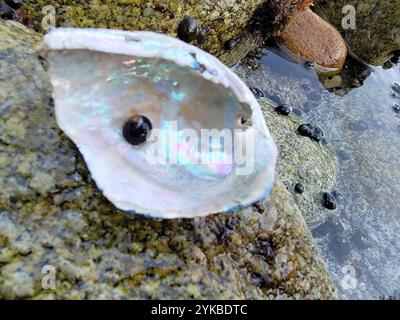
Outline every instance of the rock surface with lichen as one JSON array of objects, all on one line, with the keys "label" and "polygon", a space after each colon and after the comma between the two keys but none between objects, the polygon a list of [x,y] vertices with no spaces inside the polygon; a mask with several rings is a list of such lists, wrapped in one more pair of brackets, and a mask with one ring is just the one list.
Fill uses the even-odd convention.
[{"label": "rock surface with lichen", "polygon": [[[56,26],[63,27],[89,27],[134,30],[149,30],[173,36],[177,36],[179,25],[185,17],[191,17],[196,21],[197,33],[191,43],[198,46],[216,56],[229,65],[235,64],[239,59],[243,57],[262,40],[261,34],[266,30],[270,32],[277,28],[276,24],[283,24],[286,18],[302,3],[309,3],[309,0],[274,0],[267,3],[263,0],[234,0],[214,1],[192,0],[185,1],[175,0],[114,0],[104,1],[94,0],[88,1],[56,0],[50,2],[55,10]],[[42,21],[47,22],[48,18],[42,11],[49,3],[43,0],[25,0],[22,9],[30,24],[38,31],[44,32]],[[226,43],[232,39],[236,45],[232,48],[227,48]]]},{"label": "rock surface with lichen", "polygon": [[[52,1],[51,5],[56,9],[56,25],[64,27],[89,27],[132,30],[149,30],[166,34],[173,36],[177,36],[179,24],[186,17],[192,17],[196,20],[197,33],[191,43],[197,45],[215,55],[219,56],[225,62],[230,63],[245,55],[248,49],[246,46],[255,42],[249,33],[241,34],[247,26],[254,12],[264,0],[236,1],[232,0],[224,1],[205,1],[201,0],[179,1],[160,1],[127,0],[123,1],[90,1],[86,2],[68,1]],[[38,22],[43,20],[42,8],[48,5],[48,1],[38,1],[24,1],[24,8],[31,20],[37,23],[37,30],[43,32],[42,25]],[[239,45],[233,50],[225,50],[225,44],[228,40],[243,38],[243,45]]]},{"label": "rock surface with lichen", "polygon": [[[374,65],[381,65],[390,59],[394,51],[400,50],[400,1],[376,0],[368,0],[364,1],[356,0],[351,1],[345,0],[337,0],[333,1],[316,1],[316,7],[315,11],[322,17],[337,27],[343,34],[351,50],[355,54],[365,62]],[[343,29],[342,22],[346,26],[353,22],[355,23],[355,29],[349,28]]]},{"label": "rock surface with lichen", "polygon": [[[232,214],[221,214],[189,220],[160,220],[131,215],[116,210],[101,194],[94,184],[78,151],[57,127],[50,95],[50,83],[35,50],[42,37],[17,23],[0,21],[0,258],[0,298],[56,298],[97,299],[104,298],[181,299],[185,298],[242,299],[327,299],[335,297],[334,288],[322,259],[298,208],[279,179],[269,200]],[[56,271],[56,290],[42,289],[42,268],[46,265],[54,266]]]}]

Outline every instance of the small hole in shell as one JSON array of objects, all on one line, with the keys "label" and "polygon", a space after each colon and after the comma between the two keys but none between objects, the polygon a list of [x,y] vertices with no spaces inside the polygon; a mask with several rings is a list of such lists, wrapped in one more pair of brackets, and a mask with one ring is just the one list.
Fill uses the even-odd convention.
[{"label": "small hole in shell", "polygon": [[240,117],[239,115],[239,122],[240,126],[244,127],[248,127],[252,126],[252,122],[250,118],[246,116],[241,115]]}]

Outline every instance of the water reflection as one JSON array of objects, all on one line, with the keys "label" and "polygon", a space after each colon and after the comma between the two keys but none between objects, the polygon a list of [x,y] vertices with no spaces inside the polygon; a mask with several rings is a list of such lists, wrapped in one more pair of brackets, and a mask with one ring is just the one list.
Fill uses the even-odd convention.
[{"label": "water reflection", "polygon": [[328,219],[312,231],[328,264],[329,269],[336,284],[341,298],[378,298],[384,296],[399,296],[400,280],[400,193],[400,112],[396,111],[395,104],[400,105],[400,91],[396,85],[400,80],[400,66],[393,66],[386,70],[382,67],[372,68],[350,59],[340,76],[343,82],[340,86],[327,90],[314,71],[295,61],[288,61],[274,49],[264,49],[260,67],[251,69],[246,65],[238,65],[235,70],[248,82],[249,86],[258,88],[268,97],[276,102],[290,105],[296,114],[302,117],[304,121],[318,124],[326,134],[326,143],[330,144],[336,152],[340,165],[340,170],[337,186],[338,209],[333,212]]}]

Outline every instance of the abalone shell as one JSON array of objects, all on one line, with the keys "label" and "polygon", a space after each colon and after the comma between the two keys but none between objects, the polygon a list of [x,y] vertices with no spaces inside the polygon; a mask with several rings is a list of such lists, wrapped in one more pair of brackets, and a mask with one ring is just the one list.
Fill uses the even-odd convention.
[{"label": "abalone shell", "polygon": [[[55,29],[45,36],[40,54],[48,60],[58,125],[78,147],[84,158],[94,180],[101,191],[116,207],[124,211],[162,218],[187,218],[228,211],[251,204],[268,196],[273,186],[277,153],[277,149],[269,132],[259,105],[250,90],[233,72],[214,57],[193,46],[167,36],[150,32],[134,32],[94,29]],[[145,143],[135,146],[125,141],[122,129],[126,121],[136,115],[143,115],[151,121],[152,129]]]}]

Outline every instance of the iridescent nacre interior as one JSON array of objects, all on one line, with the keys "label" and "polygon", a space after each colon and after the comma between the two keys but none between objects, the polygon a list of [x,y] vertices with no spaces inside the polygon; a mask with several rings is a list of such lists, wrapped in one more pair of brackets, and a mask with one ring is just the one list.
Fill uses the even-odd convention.
[{"label": "iridescent nacre interior", "polygon": [[[80,149],[99,188],[121,209],[161,216],[163,211],[175,212],[174,216],[179,216],[179,212],[225,211],[244,204],[243,199],[246,192],[258,194],[261,190],[252,190],[251,184],[270,185],[262,192],[267,193],[272,185],[276,151],[271,138],[265,139],[265,132],[255,130],[256,148],[261,148],[251,160],[251,172],[240,177],[235,170],[237,163],[226,159],[232,159],[236,148],[242,148],[242,154],[246,153],[246,145],[234,142],[245,139],[251,128],[252,112],[250,106],[239,101],[230,90],[201,76],[201,72],[186,67],[182,67],[171,61],[97,52],[86,50],[59,50],[49,52],[50,71],[54,92],[57,120],[60,126]],[[133,146],[126,142],[122,134],[124,123],[134,115],[144,115],[152,122],[153,128],[165,133],[176,126],[178,136],[184,133],[186,128],[194,130],[200,138],[203,129],[229,130],[234,138],[232,148],[224,148],[224,140],[213,140],[207,148],[202,148],[203,140],[199,138],[197,150],[190,149],[190,145],[179,139],[168,138],[167,151],[167,163],[148,163],[148,151],[156,140],[150,135],[148,143],[138,146]],[[198,161],[205,149],[213,159],[220,159],[209,164]],[[262,178],[272,181],[257,181],[265,170],[266,163],[271,163],[271,170]],[[250,127],[241,123],[242,119],[250,119]],[[171,152],[176,156],[177,164],[169,159]]]}]

